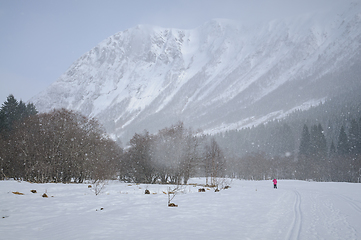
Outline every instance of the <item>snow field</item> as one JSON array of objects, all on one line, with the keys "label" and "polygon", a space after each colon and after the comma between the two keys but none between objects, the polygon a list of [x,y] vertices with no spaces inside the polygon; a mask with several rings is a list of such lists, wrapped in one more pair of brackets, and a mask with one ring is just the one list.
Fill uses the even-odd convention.
[{"label": "snow field", "polygon": [[[195,187],[191,185],[181,187],[182,191],[172,200],[178,207],[167,207],[167,197],[165,193],[170,185],[139,185],[123,183],[116,181],[109,181],[102,192],[97,196],[88,188],[88,184],[35,184],[13,181],[0,181],[0,227],[1,239],[361,239],[360,225],[361,219],[361,184],[343,183],[321,183],[290,180],[279,180],[278,189],[273,189],[272,181],[253,181],[229,180],[231,188],[216,193],[212,188],[204,193],[198,193],[199,186]],[[204,179],[191,179],[191,183],[204,183]],[[45,198],[41,197],[45,191],[49,197]],[[151,194],[144,194],[145,189],[150,190]],[[17,190],[25,195],[13,194]],[[33,188],[38,193],[30,193]]]}]

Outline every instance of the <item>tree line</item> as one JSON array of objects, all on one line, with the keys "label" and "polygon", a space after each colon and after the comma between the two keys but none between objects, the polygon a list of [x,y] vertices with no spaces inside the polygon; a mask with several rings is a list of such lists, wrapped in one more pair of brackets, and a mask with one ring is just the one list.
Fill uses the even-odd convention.
[{"label": "tree line", "polygon": [[130,141],[129,147],[125,152],[122,158],[120,176],[121,180],[129,182],[156,183],[156,182],[163,183],[186,184],[190,177],[199,176],[206,176],[207,184],[212,185],[216,185],[216,178],[225,176],[226,166],[226,161],[222,150],[214,139],[206,140],[201,134],[185,128],[182,121],[170,127],[162,129],[156,134],[151,134],[145,130],[143,134],[135,134]]},{"label": "tree line", "polygon": [[[0,179],[9,178],[19,179],[34,182],[82,182],[85,180],[94,180],[110,178],[114,176],[118,167],[119,156],[122,152],[121,148],[110,139],[97,121],[93,119],[88,119],[80,114],[65,109],[55,110],[48,113],[37,114],[35,107],[30,103],[27,109],[11,95],[3,105],[0,111],[2,128],[0,136],[0,166],[1,174]],[[30,114],[27,113],[30,107]]]},{"label": "tree line", "polygon": [[[347,111],[347,114],[334,115],[331,111],[323,111],[326,107],[322,104],[317,108],[310,109],[316,113],[327,113],[329,117],[322,116],[312,123],[310,119],[302,119],[302,114],[298,111],[293,114],[299,116],[296,118],[291,117],[281,120],[277,120],[263,124],[258,126],[237,131],[230,131],[226,133],[217,135],[216,139],[224,149],[227,157],[233,166],[231,174],[239,178],[252,179],[284,178],[301,179],[312,179],[318,181],[336,181],[361,182],[361,116],[359,107],[356,106],[355,111]],[[327,128],[322,128],[324,123]]]},{"label": "tree line", "polygon": [[94,119],[89,119],[79,113],[63,109],[54,110],[47,113],[37,114],[35,107],[31,104],[24,108],[24,104],[10,95],[0,110],[1,117],[0,152],[0,179],[11,178],[33,182],[76,182],[80,183],[86,180],[95,181],[105,179],[118,178],[123,181],[141,183],[172,183],[177,184],[186,183],[191,176],[205,176],[211,185],[215,185],[217,177],[224,176],[226,167],[225,160],[222,150],[214,139],[206,140],[201,134],[185,128],[181,122],[168,128],[162,129],[156,134],[150,134],[145,130],[143,134],[135,134],[129,143],[127,149],[122,149],[116,142],[109,138],[100,124]]},{"label": "tree line", "polygon": [[324,135],[324,132],[321,124],[312,126],[310,130],[308,129],[307,125],[304,125],[302,133],[301,142],[298,155],[299,166],[302,166],[302,175],[298,178],[307,179],[314,179],[320,181],[337,181],[360,182],[361,178],[361,117],[358,121],[355,119],[351,119],[347,133],[344,126],[341,126],[336,144],[332,141],[328,144]]},{"label": "tree line", "polygon": [[[126,182],[147,183],[171,183],[176,184],[187,183],[190,177],[205,177],[209,185],[216,185],[219,177],[232,177],[244,179],[267,179],[272,178],[303,179],[312,179],[318,181],[340,181],[359,182],[361,175],[361,116],[351,110],[345,115],[318,118],[316,122],[301,118],[301,112],[297,111],[291,116],[283,120],[276,120],[255,127],[209,136],[186,128],[182,122],[160,130],[153,135],[146,131],[135,134],[124,149],[108,137],[101,125],[94,119],[89,119],[78,113],[64,109],[54,110],[48,113],[38,114],[34,106],[20,102],[10,95],[0,110],[0,179],[13,178],[36,182],[82,182],[86,180],[94,180],[116,178]],[[330,108],[325,104],[320,104],[320,109]],[[316,113],[328,111],[318,110],[310,109]]]}]

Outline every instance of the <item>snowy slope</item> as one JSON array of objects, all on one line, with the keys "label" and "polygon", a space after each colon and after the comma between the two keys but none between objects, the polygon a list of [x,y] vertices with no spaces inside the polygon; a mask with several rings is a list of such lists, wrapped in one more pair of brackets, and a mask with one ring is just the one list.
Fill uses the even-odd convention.
[{"label": "snowy slope", "polygon": [[193,30],[171,29],[145,25],[140,25],[109,37],[80,58],[55,82],[44,91],[31,100],[41,112],[62,107],[79,111],[88,116],[98,118],[113,137],[126,141],[136,132],[147,129],[153,132],[179,121],[184,121],[186,125],[212,132],[240,128],[282,116],[293,109],[305,106],[310,102],[319,102],[344,90],[345,86],[354,83],[352,78],[344,79],[345,72],[352,75],[353,66],[360,66],[361,16],[361,3],[341,2],[328,6],[321,12],[312,13],[287,19],[276,19],[270,22],[254,25],[244,25],[230,20],[215,19]]},{"label": "snowy slope", "polygon": [[[179,206],[175,208],[167,207],[167,195],[163,194],[170,185],[130,185],[116,181],[110,182],[98,197],[88,189],[87,184],[31,184],[26,182],[0,181],[0,225],[1,239],[107,239],[217,239],[329,239],[361,239],[360,223],[361,219],[361,185],[356,183],[323,183],[288,180],[279,180],[277,190],[273,189],[272,181],[254,181],[228,180],[231,188],[217,192],[207,189],[205,193],[196,192],[199,187],[187,186],[183,188],[183,192],[176,195],[173,202]],[[192,179],[192,183],[202,183],[205,179]],[[20,191],[25,195],[14,195],[13,191]],[[46,191],[50,198],[40,197]],[[150,190],[150,195],[143,194],[146,188]],[[38,193],[30,193],[34,188]]]}]

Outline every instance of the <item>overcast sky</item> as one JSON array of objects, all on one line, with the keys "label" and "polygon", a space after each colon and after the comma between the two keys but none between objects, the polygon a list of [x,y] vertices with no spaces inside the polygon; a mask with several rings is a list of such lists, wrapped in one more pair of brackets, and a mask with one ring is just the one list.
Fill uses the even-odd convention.
[{"label": "overcast sky", "polygon": [[13,94],[17,100],[27,101],[59,78],[61,74],[65,72],[72,63],[107,37],[140,24],[147,24],[168,27],[187,29],[195,28],[208,21],[215,18],[227,18],[246,23],[257,21],[265,21],[277,18],[290,16],[321,9],[333,2],[343,0],[30,0],[0,0],[0,105],[4,102],[9,94]]}]

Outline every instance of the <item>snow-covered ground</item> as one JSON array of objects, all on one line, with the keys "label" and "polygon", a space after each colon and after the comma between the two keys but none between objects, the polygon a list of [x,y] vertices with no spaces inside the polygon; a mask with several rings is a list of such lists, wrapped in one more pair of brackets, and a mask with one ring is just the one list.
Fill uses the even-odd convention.
[{"label": "snow-covered ground", "polygon": [[[131,185],[115,181],[108,182],[105,189],[97,196],[89,189],[87,184],[34,184],[9,180],[0,182],[0,239],[168,239],[314,239],[361,239],[361,184],[347,183],[323,183],[288,180],[279,180],[278,189],[273,189],[272,181],[254,181],[228,180],[231,188],[215,193],[211,188],[204,193],[198,192],[198,188],[191,185],[182,188],[182,193],[178,193],[173,200],[179,207],[167,207],[167,192],[168,185]],[[203,183],[204,179],[192,179],[192,183]],[[150,195],[143,194],[146,188],[151,191]],[[19,195],[11,193],[17,191],[25,194]],[[41,197],[46,192],[49,198]],[[30,193],[34,189],[38,193]]]}]

